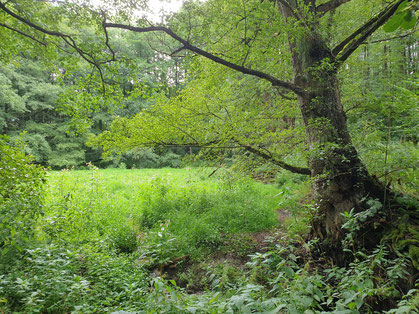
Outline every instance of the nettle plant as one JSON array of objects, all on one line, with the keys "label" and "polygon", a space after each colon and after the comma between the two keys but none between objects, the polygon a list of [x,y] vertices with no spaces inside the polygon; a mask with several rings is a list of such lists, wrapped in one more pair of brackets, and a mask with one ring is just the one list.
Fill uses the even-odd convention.
[{"label": "nettle plant", "polygon": [[44,196],[44,192],[43,188],[45,181],[46,171],[40,167],[32,163],[34,158],[30,156],[25,155],[23,151],[23,144],[19,141],[13,141],[5,136],[0,136],[0,242],[1,256],[6,255],[11,249],[16,250],[22,250],[29,241],[33,233],[33,227],[37,218],[42,212],[42,207]]}]

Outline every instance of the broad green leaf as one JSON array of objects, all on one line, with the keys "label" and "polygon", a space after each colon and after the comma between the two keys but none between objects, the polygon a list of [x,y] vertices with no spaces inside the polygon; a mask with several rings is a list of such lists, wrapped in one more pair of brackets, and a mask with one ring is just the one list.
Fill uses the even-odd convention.
[{"label": "broad green leaf", "polygon": [[402,28],[406,30],[411,29],[416,25],[417,18],[416,17],[413,11],[414,10],[409,10],[405,13],[404,18],[400,26]]},{"label": "broad green leaf", "polygon": [[408,2],[407,0],[400,4],[400,5],[394,14],[387,22],[384,26],[383,28],[385,32],[392,32],[396,30],[402,23],[404,19],[404,13],[406,12],[402,12],[403,10],[406,6]]}]

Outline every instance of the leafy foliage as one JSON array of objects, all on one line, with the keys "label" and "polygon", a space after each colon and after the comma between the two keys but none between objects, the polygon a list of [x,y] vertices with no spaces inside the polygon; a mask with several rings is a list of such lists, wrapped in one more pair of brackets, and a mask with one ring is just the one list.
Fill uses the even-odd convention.
[{"label": "leafy foliage", "polygon": [[417,8],[417,4],[413,2],[409,4],[409,0],[406,0],[399,6],[395,13],[383,27],[384,31],[388,32],[392,32],[396,30],[400,27],[403,29],[412,29],[416,24],[416,17],[415,12]]},{"label": "leafy foliage", "polygon": [[15,137],[22,132],[27,131],[22,139],[26,142],[25,151],[34,156],[36,162],[56,168],[70,167],[82,164],[85,160],[84,147],[85,136],[76,136],[69,126],[69,119],[56,111],[59,97],[65,90],[66,86],[60,86],[56,79],[58,74],[52,69],[45,70],[42,61],[23,57],[16,63],[3,67],[0,71],[3,78],[2,93],[0,100],[0,122],[0,129],[2,133]]},{"label": "leafy foliage", "polygon": [[[285,311],[290,313],[315,312],[320,311],[324,313],[363,313],[372,312],[372,307],[375,302],[382,302],[388,298],[392,299],[394,295],[399,293],[395,285],[399,277],[405,275],[403,268],[405,261],[403,257],[395,259],[388,258],[387,251],[383,248],[379,248],[370,255],[361,257],[347,268],[331,267],[319,272],[311,272],[309,260],[304,267],[300,264],[302,257],[296,248],[288,243],[287,247],[276,245],[265,253],[252,255],[248,264],[251,277],[237,286],[226,291],[208,291],[198,297],[193,295],[186,295],[180,287],[176,286],[174,282],[157,279],[153,281],[155,288],[154,292],[150,295],[146,304],[148,311],[168,311],[213,313],[218,312],[235,313],[270,312]],[[417,289],[413,289],[407,293],[397,309],[388,311],[388,313],[407,313],[415,310],[418,304],[417,295]],[[389,268],[388,277],[384,278],[376,275]],[[152,302],[156,298],[160,302],[156,303]]]},{"label": "leafy foliage", "polygon": [[44,199],[44,185],[46,178],[46,171],[33,163],[33,157],[25,155],[22,142],[13,143],[7,136],[0,136],[0,227],[0,238],[1,258],[14,249],[22,250],[28,244],[34,233],[34,229],[37,219],[42,212],[42,206]]},{"label": "leafy foliage", "polygon": [[26,311],[35,312],[46,310],[53,312],[60,312],[72,309],[85,297],[89,290],[89,282],[84,278],[76,274],[78,263],[76,254],[72,252],[50,244],[49,246],[26,250],[23,260],[18,261],[11,268],[8,274],[0,276],[0,293],[4,298],[2,306],[5,306],[7,310],[14,311],[24,308]]},{"label": "leafy foliage", "polygon": [[[390,252],[384,241],[370,252],[355,248],[355,234],[365,222],[373,233],[376,224],[372,220],[386,205],[370,199],[362,211],[348,209],[341,218],[339,210],[361,201],[363,181],[354,168],[363,170],[346,129],[346,122],[363,163],[386,185],[411,194],[417,193],[417,40],[417,34],[403,32],[416,26],[416,1],[350,1],[317,1],[317,9],[312,1],[222,1],[189,2],[167,22],[171,29],[188,40],[180,48],[169,38],[105,29],[107,21],[142,27],[149,25],[134,15],[127,1],[107,1],[101,14],[88,7],[90,1],[66,2],[61,5],[18,0],[0,4],[1,61],[7,64],[0,69],[0,131],[14,136],[26,129],[27,151],[34,155],[34,160],[11,146],[6,138],[0,140],[0,246],[5,257],[12,247],[14,255],[1,259],[0,292],[1,312],[108,312],[112,311],[177,312],[275,312],[305,313],[320,312],[354,313],[390,310],[395,313],[412,312],[418,308],[417,288],[409,291],[400,285],[408,275],[410,263],[417,267],[417,230],[406,215],[398,222],[403,226],[387,235],[398,240]],[[329,237],[345,235],[343,246],[351,260],[345,268],[332,265],[322,256],[312,256],[317,241],[306,242],[310,220],[324,202],[333,205],[321,221],[343,221]],[[123,168],[167,166],[178,167],[186,149],[160,149],[176,145],[209,147],[208,159],[222,162],[212,175],[185,170],[183,180],[165,169],[157,177],[154,170],[131,173]],[[41,218],[43,171],[29,162],[35,161],[58,168],[84,164],[91,155],[99,161],[98,150],[84,148],[86,137],[72,134],[73,128],[98,135],[89,144],[105,149],[117,169],[102,172],[89,162],[83,172],[67,170],[52,175],[44,214]],[[313,180],[318,203],[301,204],[311,198],[304,177],[278,174],[278,160],[298,166],[308,165],[322,175]],[[193,44],[213,54],[212,60],[224,59],[247,71],[233,71],[186,52],[183,65],[177,56]],[[375,29],[380,23],[364,24],[359,33],[353,31],[377,12],[384,11],[392,6],[395,12],[382,31]],[[278,184],[270,187],[247,179],[247,174]],[[257,238],[265,232],[272,236],[270,243],[262,247]],[[38,30],[13,17],[13,12],[36,23]],[[242,73],[261,71],[266,81]],[[73,121],[55,111],[59,99],[61,112],[72,115]],[[285,20],[286,4],[296,6]],[[296,87],[298,98],[287,91],[289,85]],[[350,158],[338,151],[350,147]],[[314,12],[321,7],[334,6],[331,10]],[[240,163],[231,168],[225,166],[233,160]],[[40,27],[64,34],[41,32]],[[39,62],[42,55],[54,62]],[[343,101],[341,106],[338,84],[342,89]],[[270,79],[278,76],[293,83]],[[331,48],[342,42],[341,51]],[[390,41],[385,32],[394,32]],[[276,233],[279,217],[282,228]],[[343,183],[334,179],[350,178]]]},{"label": "leafy foliage", "polygon": [[[45,215],[39,220],[34,229],[38,239],[49,244],[33,241],[31,246],[22,251],[19,259],[3,264],[9,270],[0,274],[0,306],[4,312],[67,311],[86,313],[102,311],[129,311],[190,313],[287,311],[298,313],[306,311],[339,312],[370,312],[384,304],[397,308],[389,312],[401,313],[414,310],[417,305],[417,290],[405,291],[398,284],[405,279],[410,259],[402,253],[396,258],[383,244],[372,252],[350,251],[356,259],[347,267],[337,267],[310,255],[314,242],[307,242],[299,228],[289,226],[310,214],[310,208],[298,204],[307,191],[302,178],[285,173],[276,179],[280,188],[240,179],[232,180],[217,171],[211,178],[206,177],[213,170],[187,169],[153,170],[135,170],[109,169],[103,172],[90,164],[87,171],[64,171],[50,173]],[[274,229],[278,207],[289,212],[290,216],[283,226],[288,228]],[[353,230],[357,225],[357,221],[349,219],[345,227]],[[268,233],[266,240],[255,245],[255,237]]]}]

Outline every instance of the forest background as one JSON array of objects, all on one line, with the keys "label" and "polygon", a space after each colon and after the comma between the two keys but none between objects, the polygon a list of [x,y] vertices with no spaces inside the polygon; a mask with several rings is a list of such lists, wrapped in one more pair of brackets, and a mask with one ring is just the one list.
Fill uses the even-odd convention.
[{"label": "forest background", "polygon": [[[265,181],[281,181],[286,170],[298,174],[314,187],[303,197],[312,201],[305,204],[311,230],[307,236],[316,241],[311,252],[321,252],[336,264],[356,272],[353,262],[361,255],[377,258],[377,244],[390,243],[389,261],[399,261],[395,256],[401,251],[408,251],[410,278],[397,297],[386,295],[390,300],[385,309],[390,308],[413,287],[417,272],[418,245],[417,232],[417,99],[418,47],[416,25],[417,1],[282,1],[230,1],[186,2],[179,12],[161,17],[161,22],[150,22],[133,9],[133,4],[115,0],[99,8],[87,2],[12,1],[0,3],[1,70],[0,75],[0,125],[2,134],[10,135],[2,139],[3,179],[2,198],[6,205],[2,249],[11,246],[24,250],[35,230],[42,230],[42,238],[55,233],[73,245],[87,240],[66,238],[72,229],[51,228],[50,217],[68,217],[60,211],[78,207],[71,193],[63,193],[46,218],[37,220],[42,208],[41,186],[44,179],[38,168],[23,164],[32,159],[38,164],[56,169],[76,167],[93,169],[92,163],[101,167],[136,168],[178,167],[194,164],[216,165],[218,170],[227,166],[235,178],[248,176]],[[118,247],[116,254],[125,253],[125,244],[116,244],[122,239],[132,239],[128,253],[136,251],[138,236],[137,223],[146,228],[154,228],[170,215],[160,209],[168,188],[165,183],[154,182],[161,194],[153,206],[134,219],[131,215],[115,232],[105,231],[113,248]],[[346,308],[378,308],[380,294],[375,289],[376,299],[367,302],[367,295],[353,299],[347,297]],[[329,308],[318,300],[326,298],[324,293],[333,283],[318,282],[323,289],[306,308]],[[212,240],[203,246],[219,245],[220,230],[217,221]],[[98,221],[94,228],[101,236],[107,222]],[[16,146],[34,157],[26,157],[9,143],[18,138]],[[81,208],[93,208],[98,200],[88,199]],[[343,305],[330,296],[336,310]],[[394,280],[405,275],[383,275]],[[14,189],[14,179],[23,190]],[[18,300],[8,306],[19,308]],[[174,255],[163,259],[174,260],[180,257]],[[363,283],[370,288],[371,282],[364,279]],[[299,308],[304,308],[304,301],[299,300]],[[18,226],[21,217],[25,228]],[[145,2],[135,4],[144,9]],[[164,264],[159,260],[153,267]]]},{"label": "forest background", "polygon": [[[181,158],[190,149],[172,149],[166,161],[158,156],[168,153],[154,149],[135,148],[107,163],[101,159],[101,151],[87,146],[89,134],[99,134],[108,128],[114,117],[131,117],[156,102],[159,94],[169,98],[178,94],[189,85],[202,85],[209,90],[212,86],[211,78],[217,76],[222,69],[209,71],[204,60],[191,57],[167,56],[165,38],[149,37],[122,31],[114,31],[111,36],[115,51],[130,61],[129,65],[118,65],[119,90],[123,93],[111,109],[100,95],[79,95],[80,99],[69,97],[83,80],[92,80],[92,65],[63,50],[56,52],[57,58],[51,63],[41,56],[47,52],[42,46],[22,51],[22,45],[28,44],[33,47],[34,42],[3,27],[3,48],[2,59],[5,63],[1,70],[2,95],[0,125],[2,133],[15,137],[25,131],[26,151],[34,156],[37,163],[57,169],[84,166],[88,162],[106,166],[124,162],[128,168],[141,167],[178,166]],[[398,28],[396,32],[388,33],[379,30],[370,41],[359,48],[340,72],[343,103],[355,145],[372,172],[381,178],[387,171],[393,184],[401,182],[415,185],[415,178],[411,175],[416,151],[410,147],[417,143],[416,105],[417,49],[415,30]],[[256,103],[263,102],[281,107],[272,119],[283,119],[285,126],[288,122],[294,127],[283,135],[284,139],[275,139],[282,156],[287,156],[290,151],[302,155],[306,149],[302,123],[294,100],[285,98],[276,101],[275,89],[259,96],[256,81],[242,79],[240,99],[231,99],[233,85],[226,83],[224,89],[212,95],[218,104],[244,101]],[[361,5],[353,5],[343,12],[335,12],[329,19],[350,21],[354,25],[357,21],[346,17],[357,16],[358,21],[372,13],[361,15],[351,11],[360,10]],[[193,14],[192,8],[185,7],[185,11],[172,18],[172,23],[180,23],[175,20],[183,18],[182,14]],[[252,121],[262,120],[267,108],[258,107],[259,115],[254,117]],[[348,22],[328,32],[343,33]],[[201,90],[194,90],[197,104],[203,96]],[[93,35],[96,29],[84,30],[86,36]],[[133,94],[134,89],[140,90],[148,96]],[[263,68],[263,64],[257,59],[252,62]],[[375,4],[370,1],[367,8],[374,8]],[[14,51],[20,58],[10,58]],[[65,67],[70,61],[73,71]],[[243,124],[249,122],[240,116],[237,121],[244,120]],[[228,72],[222,78],[228,81]],[[261,145],[268,146],[266,139]],[[191,71],[186,80],[186,71]],[[93,83],[89,88],[95,91]],[[136,80],[128,81],[129,76]]]}]

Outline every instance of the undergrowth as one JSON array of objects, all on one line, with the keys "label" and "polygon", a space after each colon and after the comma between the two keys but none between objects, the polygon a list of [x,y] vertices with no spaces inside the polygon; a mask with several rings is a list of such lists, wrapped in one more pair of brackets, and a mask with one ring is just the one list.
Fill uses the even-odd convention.
[{"label": "undergrowth", "polygon": [[[19,257],[1,268],[7,270],[0,274],[0,312],[33,313],[240,313],[362,313],[374,312],[380,307],[390,310],[386,313],[415,313],[419,304],[418,289],[405,290],[399,285],[412,261],[402,253],[395,257],[384,244],[372,252],[351,251],[350,231],[347,240],[348,254],[353,254],[353,262],[346,268],[336,267],[327,260],[310,256],[316,243],[307,241],[308,224],[312,211],[307,181],[298,176],[283,174],[277,176],[275,184],[265,185],[245,178],[235,177],[225,169],[208,178],[212,170],[194,169],[128,170],[111,169],[103,171],[89,164],[87,171],[65,171],[50,173],[48,181],[49,188],[43,210],[34,227],[34,238],[21,249]],[[356,219],[347,213],[347,229],[356,229]]]}]

